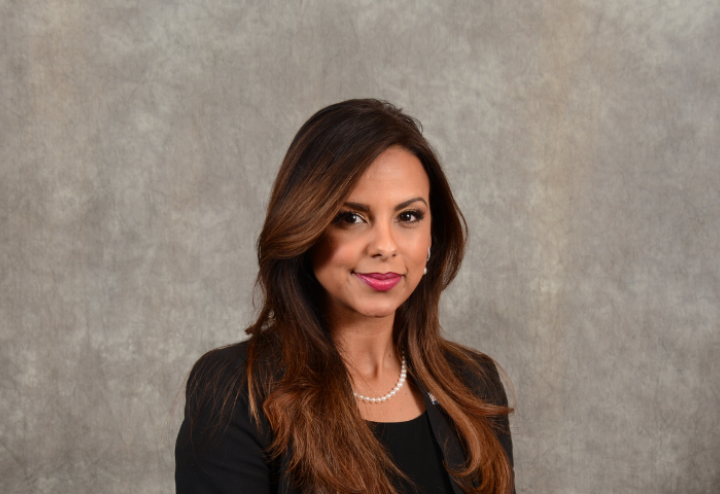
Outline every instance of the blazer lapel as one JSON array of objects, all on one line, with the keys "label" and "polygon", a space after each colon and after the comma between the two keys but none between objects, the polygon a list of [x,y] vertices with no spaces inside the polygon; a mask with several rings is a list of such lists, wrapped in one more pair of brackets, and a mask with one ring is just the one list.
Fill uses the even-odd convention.
[{"label": "blazer lapel", "polygon": [[[462,467],[465,461],[464,453],[459,439],[440,406],[418,381],[410,376],[415,384],[422,393],[426,407],[428,416],[433,432],[435,438],[443,453],[447,468],[458,470]],[[464,494],[451,475],[450,479],[455,494]]]}]

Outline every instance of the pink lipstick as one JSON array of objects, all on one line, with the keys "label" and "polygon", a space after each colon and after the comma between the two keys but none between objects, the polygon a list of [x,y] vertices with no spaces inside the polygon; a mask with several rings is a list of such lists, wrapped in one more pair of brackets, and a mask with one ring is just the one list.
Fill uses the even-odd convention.
[{"label": "pink lipstick", "polygon": [[402,278],[402,275],[391,272],[386,273],[354,273],[359,279],[376,291],[388,291],[397,285]]}]

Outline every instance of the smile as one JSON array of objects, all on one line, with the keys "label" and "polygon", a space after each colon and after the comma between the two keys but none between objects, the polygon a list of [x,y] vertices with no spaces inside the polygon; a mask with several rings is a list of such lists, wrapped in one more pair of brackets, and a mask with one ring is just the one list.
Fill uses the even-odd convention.
[{"label": "smile", "polygon": [[389,291],[399,283],[402,278],[402,275],[390,272],[388,273],[352,273],[356,276],[363,282],[369,286],[374,290],[379,291]]}]

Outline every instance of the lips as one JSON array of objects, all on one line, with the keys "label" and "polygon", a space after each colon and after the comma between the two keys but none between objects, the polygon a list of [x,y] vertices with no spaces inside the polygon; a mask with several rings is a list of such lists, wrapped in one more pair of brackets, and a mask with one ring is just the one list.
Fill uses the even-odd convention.
[{"label": "lips", "polygon": [[369,286],[374,290],[379,291],[389,291],[399,283],[402,278],[402,275],[392,272],[387,273],[354,273],[360,280]]}]

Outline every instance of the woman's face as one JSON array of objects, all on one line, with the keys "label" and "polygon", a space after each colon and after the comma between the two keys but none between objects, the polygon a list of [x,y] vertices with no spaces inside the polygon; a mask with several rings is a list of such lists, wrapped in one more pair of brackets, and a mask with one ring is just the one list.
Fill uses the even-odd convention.
[{"label": "woman's face", "polygon": [[410,295],[421,280],[431,244],[431,220],[429,198],[430,188],[428,176],[420,162],[414,155],[400,147],[391,147],[381,154],[370,166],[346,199],[344,206],[321,240],[309,253],[316,278],[325,289],[327,307],[334,320],[361,315],[368,317],[385,317],[393,315],[396,310]]}]

